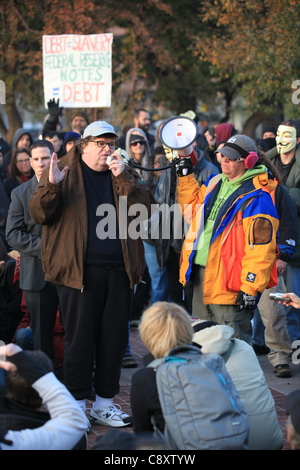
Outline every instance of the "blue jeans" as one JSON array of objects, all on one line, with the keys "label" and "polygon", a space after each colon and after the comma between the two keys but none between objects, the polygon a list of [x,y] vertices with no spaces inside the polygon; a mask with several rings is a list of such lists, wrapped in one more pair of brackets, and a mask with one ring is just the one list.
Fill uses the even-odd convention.
[{"label": "blue jeans", "polygon": [[16,344],[22,348],[24,350],[33,350],[34,348],[33,337],[32,330],[29,328],[22,328],[18,330],[17,330],[15,338]]},{"label": "blue jeans", "polygon": [[4,394],[6,389],[6,372],[2,369],[0,367],[0,395]]},{"label": "blue jeans", "polygon": [[261,346],[265,346],[265,339],[264,337],[265,327],[262,321],[260,313],[258,308],[257,307],[254,311],[254,316],[252,322],[252,339],[254,344]]},{"label": "blue jeans", "polygon": [[169,288],[167,272],[165,265],[161,270],[157,260],[156,247],[144,242],[145,256],[147,266],[151,280],[151,293],[152,291],[151,304],[152,304],[158,301],[170,301]]},{"label": "blue jeans", "polygon": [[[300,268],[288,265],[283,276],[279,276],[278,284],[281,292],[293,292],[300,296]],[[300,311],[291,306],[286,307],[287,328],[292,343],[295,341],[300,339]]]}]

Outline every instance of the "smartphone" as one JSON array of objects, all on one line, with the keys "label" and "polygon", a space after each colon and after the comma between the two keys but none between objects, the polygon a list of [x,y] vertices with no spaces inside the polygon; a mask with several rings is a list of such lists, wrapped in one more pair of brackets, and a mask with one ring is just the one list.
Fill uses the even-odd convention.
[{"label": "smartphone", "polygon": [[206,131],[210,131],[209,132],[213,139],[215,136],[215,130],[213,126],[206,126],[203,131],[203,133],[204,135]]},{"label": "smartphone", "polygon": [[281,297],[284,295],[281,293],[270,293],[269,296],[271,300],[280,301],[289,302],[292,300],[288,297]]}]

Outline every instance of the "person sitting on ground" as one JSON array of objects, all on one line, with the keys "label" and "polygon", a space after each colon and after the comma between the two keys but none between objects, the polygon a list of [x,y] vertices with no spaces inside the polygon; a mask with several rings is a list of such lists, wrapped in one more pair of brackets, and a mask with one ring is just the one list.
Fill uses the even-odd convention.
[{"label": "person sitting on ground", "polygon": [[[150,352],[144,359],[144,363],[146,367],[154,358],[160,358],[166,356],[171,349],[177,346],[192,343],[193,331],[189,317],[185,310],[180,306],[174,303],[162,302],[157,302],[143,312],[139,326],[139,332],[142,340]],[[156,374],[154,369],[145,367],[136,371],[132,377],[131,392],[131,406],[133,417],[134,432],[137,434],[146,433],[153,433],[153,417],[159,431],[163,432],[165,424],[163,415],[159,399],[156,381]]]},{"label": "person sitting on ground", "polygon": [[300,390],[295,390],[288,395],[285,401],[284,405],[288,416],[287,421],[286,427],[287,431],[287,439],[289,442],[292,450],[300,450]]},{"label": "person sitting on ground", "polygon": [[193,337],[193,342],[200,346],[203,353],[212,353],[220,355],[224,358],[227,370],[233,381],[243,403],[249,419],[250,431],[248,445],[250,450],[281,450],[283,445],[283,435],[278,423],[274,400],[266,383],[264,375],[253,348],[245,341],[234,338],[234,329],[226,325],[220,325],[214,322],[198,320],[194,320],[192,324],[194,332]]},{"label": "person sitting on ground", "polygon": [[0,314],[0,340],[7,344],[12,342],[17,328],[22,318],[23,314],[21,307],[22,295],[22,291],[19,284],[19,280],[15,276],[16,260],[8,254],[5,244],[0,237],[0,293],[2,294],[4,302],[4,307]]},{"label": "person sitting on ground", "polygon": [[[161,359],[167,357],[170,351],[174,348],[181,346],[192,346],[193,332],[190,317],[186,310],[178,304],[171,302],[157,302],[152,305],[143,313],[139,327],[140,336],[150,353],[144,359],[144,364],[150,366],[139,370],[132,376],[131,391],[130,399],[133,418],[134,431],[138,436],[143,433],[158,435],[164,434],[165,429],[165,421],[159,396],[156,378],[156,366],[150,363],[153,359]],[[235,398],[238,398],[239,404],[236,404],[235,409],[242,408],[242,412],[245,418],[246,413],[237,392]],[[221,360],[223,364],[227,383],[231,382],[232,390],[236,389],[225,369],[224,361]],[[211,365],[214,361],[219,364],[219,357],[215,355],[210,355]],[[195,398],[191,390],[184,389],[192,400]],[[195,344],[193,352],[197,351],[201,354],[200,347]],[[179,414],[185,413],[185,409],[183,405],[178,410]],[[196,395],[200,391],[196,388]],[[203,396],[209,392],[205,390]],[[201,403],[201,398],[199,395],[199,403]]]},{"label": "person sitting on ground", "polygon": [[[20,430],[14,430],[9,426],[1,424],[0,429],[0,450],[71,450],[85,434],[86,424],[86,417],[74,399],[63,384],[56,379],[53,373],[47,368],[16,345],[11,344],[0,347],[0,367],[9,373],[13,372],[19,376],[19,380],[23,381],[21,395],[14,386],[14,393],[10,390],[10,397],[14,400],[21,400],[23,406],[25,397],[24,388],[24,379],[27,383],[27,394],[34,396],[34,409],[42,404],[46,407],[50,415],[50,419],[40,426],[35,429],[29,429],[26,425]],[[10,383],[12,384],[16,375]],[[37,394],[32,394],[34,390]],[[30,401],[26,401],[27,406]]]}]

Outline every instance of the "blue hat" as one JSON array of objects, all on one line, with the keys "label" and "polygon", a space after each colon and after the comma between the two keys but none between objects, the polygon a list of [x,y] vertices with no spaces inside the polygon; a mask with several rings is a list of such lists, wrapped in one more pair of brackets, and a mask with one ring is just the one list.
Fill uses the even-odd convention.
[{"label": "blue hat", "polygon": [[66,133],[64,137],[64,142],[63,140],[64,146],[67,142],[72,141],[76,141],[80,139],[81,139],[81,135],[79,133],[72,131],[70,131]]}]

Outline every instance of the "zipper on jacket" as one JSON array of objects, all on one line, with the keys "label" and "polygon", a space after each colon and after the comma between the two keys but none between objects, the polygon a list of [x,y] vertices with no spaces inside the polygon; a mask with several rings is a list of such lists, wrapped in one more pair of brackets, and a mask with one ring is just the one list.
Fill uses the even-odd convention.
[{"label": "zipper on jacket", "polygon": [[255,220],[254,220],[251,225],[250,229],[249,238],[250,238],[249,241],[250,249],[253,249],[254,237],[254,226]]},{"label": "zipper on jacket", "polygon": [[83,293],[84,289],[85,286],[83,285],[82,284],[81,293]]}]

